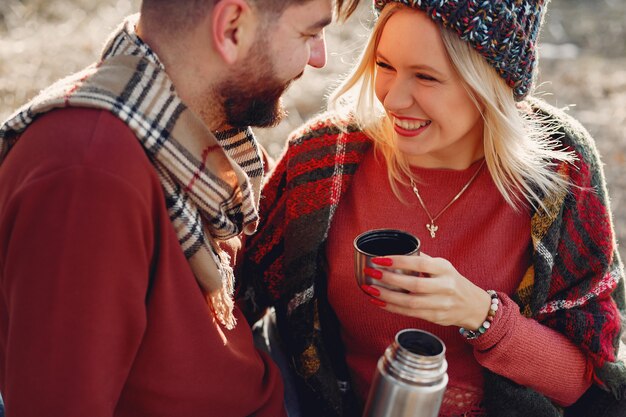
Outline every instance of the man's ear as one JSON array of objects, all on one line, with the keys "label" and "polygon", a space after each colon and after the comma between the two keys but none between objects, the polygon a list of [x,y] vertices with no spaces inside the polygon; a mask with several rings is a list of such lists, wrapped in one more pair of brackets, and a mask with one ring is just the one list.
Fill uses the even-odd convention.
[{"label": "man's ear", "polygon": [[231,64],[235,63],[237,59],[245,55],[252,42],[255,35],[258,16],[254,12],[245,0],[221,0],[216,3],[213,9],[212,16],[212,35],[215,48],[226,63]]}]

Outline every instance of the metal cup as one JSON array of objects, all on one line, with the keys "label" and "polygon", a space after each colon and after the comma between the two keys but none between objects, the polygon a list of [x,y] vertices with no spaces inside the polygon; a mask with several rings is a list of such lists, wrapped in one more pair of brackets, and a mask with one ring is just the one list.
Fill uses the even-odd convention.
[{"label": "metal cup", "polygon": [[[379,281],[373,281],[369,276],[365,275],[363,271],[365,267],[374,267],[371,261],[371,258],[392,255],[415,255],[419,254],[420,242],[416,237],[404,231],[393,229],[375,229],[363,233],[357,236],[354,240],[354,250],[355,272],[356,280],[359,287],[364,284],[368,285],[375,284],[392,290],[406,292],[403,289],[385,284]],[[383,267],[376,265],[377,268],[387,270],[398,273],[408,273],[400,269]]]}]

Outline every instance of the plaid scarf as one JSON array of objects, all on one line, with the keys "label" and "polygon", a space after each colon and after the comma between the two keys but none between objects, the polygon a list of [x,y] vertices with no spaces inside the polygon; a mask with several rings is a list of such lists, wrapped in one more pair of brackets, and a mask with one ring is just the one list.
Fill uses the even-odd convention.
[{"label": "plaid scarf", "polygon": [[[287,149],[264,187],[259,231],[247,241],[242,275],[249,310],[275,305],[280,334],[300,381],[302,404],[308,415],[345,416],[361,415],[349,383],[350,377],[341,344],[339,324],[326,298],[325,243],[334,214],[372,141],[354,126],[336,126],[333,121],[321,119],[294,133]],[[542,102],[528,99],[534,110],[543,114],[542,120],[560,127],[554,138],[577,154],[576,167],[561,163],[558,169],[574,186],[567,192],[544,201],[550,213],[540,211],[533,213],[530,232],[533,243],[533,262],[512,297],[518,304],[522,313],[563,334],[575,343],[591,359],[595,384],[585,395],[591,405],[589,412],[571,411],[572,415],[605,417],[624,414],[603,414],[594,396],[598,391],[607,395],[602,404],[612,404],[618,399],[626,403],[626,367],[617,357],[621,327],[626,310],[623,267],[616,248],[605,182],[593,140],[579,124],[563,113]],[[538,392],[486,371],[484,403],[490,416],[558,417],[563,411]]]},{"label": "plaid scarf", "polygon": [[121,119],[134,132],[154,166],[162,183],[169,215],[184,253],[202,290],[206,293],[210,308],[218,321],[229,329],[234,327],[233,304],[234,278],[228,255],[218,247],[216,240],[225,240],[244,232],[249,234],[255,231],[258,221],[257,210],[263,167],[260,151],[250,129],[211,133],[203,122],[189,110],[176,94],[175,89],[158,57],[134,32],[137,15],[127,18],[113,34],[105,47],[100,61],[80,72],[58,82],[44,91],[9,118],[0,128],[0,165],[21,135],[37,117],[53,109],[67,107],[84,107],[108,110]]}]

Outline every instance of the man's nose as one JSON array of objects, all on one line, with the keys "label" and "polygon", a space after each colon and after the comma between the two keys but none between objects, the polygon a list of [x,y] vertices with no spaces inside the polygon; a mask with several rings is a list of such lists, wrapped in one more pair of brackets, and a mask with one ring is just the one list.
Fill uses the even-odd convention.
[{"label": "man's nose", "polygon": [[311,49],[308,65],[309,65],[315,68],[323,68],[326,64],[327,57],[326,50],[326,44],[325,35],[322,35],[319,39],[315,39],[312,44]]}]

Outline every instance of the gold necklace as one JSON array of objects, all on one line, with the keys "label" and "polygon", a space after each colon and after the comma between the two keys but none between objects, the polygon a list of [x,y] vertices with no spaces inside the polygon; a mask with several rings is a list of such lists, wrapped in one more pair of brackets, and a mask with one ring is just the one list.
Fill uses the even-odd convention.
[{"label": "gold necklace", "polygon": [[421,197],[418,189],[413,179],[409,179],[414,193],[418,199],[421,206],[424,210],[430,220],[430,224],[426,224],[426,229],[430,232],[431,238],[434,239],[439,228],[435,223],[436,220],[456,201],[457,201],[472,183],[478,175],[485,163],[484,159],[476,171],[466,184],[463,187],[453,198],[450,202],[433,217],[428,210]]}]

